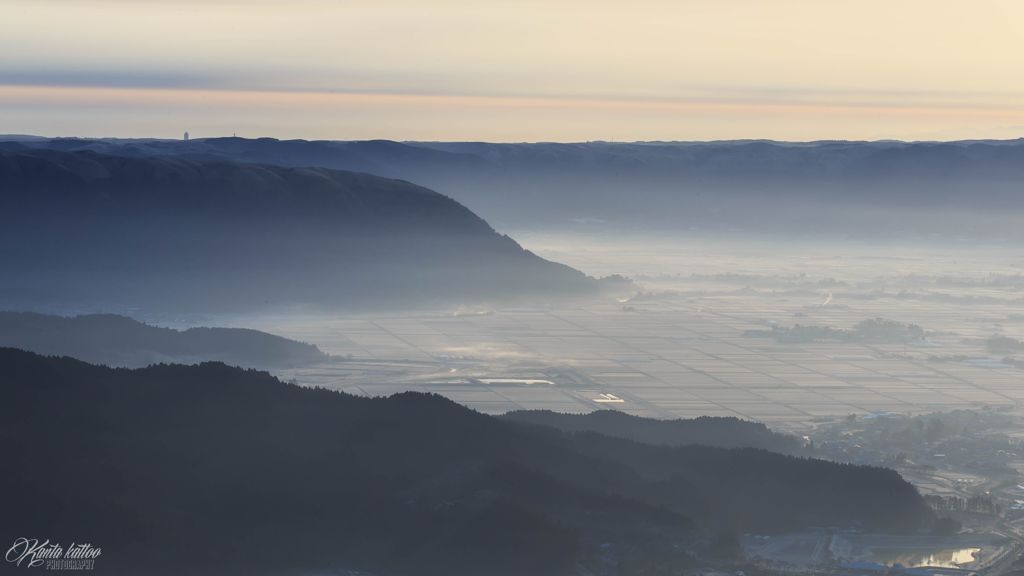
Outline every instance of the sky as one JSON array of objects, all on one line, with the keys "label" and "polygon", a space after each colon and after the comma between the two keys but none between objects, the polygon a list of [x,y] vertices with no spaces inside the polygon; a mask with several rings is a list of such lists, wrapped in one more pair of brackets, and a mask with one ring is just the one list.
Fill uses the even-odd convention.
[{"label": "sky", "polygon": [[1019,42],[1024,3],[1016,0],[733,0],[0,0],[0,132],[53,136],[180,137],[186,129],[194,137],[230,135],[277,138],[524,141],[777,139],[782,140],[851,139],[937,140],[1024,137],[1024,63]]}]

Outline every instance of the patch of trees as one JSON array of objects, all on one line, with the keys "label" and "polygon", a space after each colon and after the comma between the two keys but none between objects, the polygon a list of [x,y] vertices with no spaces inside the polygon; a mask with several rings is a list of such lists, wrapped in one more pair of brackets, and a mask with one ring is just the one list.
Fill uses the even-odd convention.
[{"label": "patch of trees", "polygon": [[954,495],[942,495],[930,494],[923,496],[925,500],[932,509],[939,512],[965,512],[992,515],[996,515],[1000,513],[1000,509],[990,496],[984,495],[975,495],[966,498]]},{"label": "patch of trees", "polygon": [[1000,335],[994,335],[986,341],[986,348],[990,353],[1003,355],[1004,354],[1010,355],[1020,353],[1024,353],[1024,342],[1014,338]]},{"label": "patch of trees", "polygon": [[749,337],[768,337],[783,343],[804,343],[818,341],[831,341],[882,344],[905,343],[922,341],[926,337],[922,326],[879,318],[862,320],[851,329],[842,329],[823,326],[805,326],[798,324],[792,327],[782,327],[774,326],[769,330],[749,330],[744,333]]},{"label": "patch of trees", "polygon": [[937,518],[932,528],[933,533],[940,536],[948,536],[956,534],[962,529],[962,523],[955,519],[948,517],[940,517],[942,518]]}]

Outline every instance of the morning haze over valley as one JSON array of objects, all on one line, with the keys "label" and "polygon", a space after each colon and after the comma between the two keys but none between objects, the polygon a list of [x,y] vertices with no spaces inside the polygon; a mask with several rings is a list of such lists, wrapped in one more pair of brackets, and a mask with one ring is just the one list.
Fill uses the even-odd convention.
[{"label": "morning haze over valley", "polygon": [[3,574],[67,571],[122,575],[459,576],[1016,576],[1024,569],[1024,98],[1016,27],[1024,13],[1016,2],[740,0],[551,1],[0,0],[0,435],[4,448],[0,529]]}]

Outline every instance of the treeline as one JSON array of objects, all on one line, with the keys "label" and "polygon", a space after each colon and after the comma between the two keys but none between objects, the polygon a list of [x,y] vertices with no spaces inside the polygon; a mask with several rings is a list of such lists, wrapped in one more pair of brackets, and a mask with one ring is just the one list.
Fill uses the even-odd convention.
[{"label": "treeline", "polygon": [[1001,335],[996,335],[989,338],[986,342],[986,347],[989,352],[995,354],[1012,354],[1024,353],[1024,342],[1017,339]]},{"label": "treeline", "polygon": [[69,356],[90,362],[112,366],[140,367],[159,362],[191,363],[209,360],[254,367],[281,367],[302,366],[326,361],[330,357],[315,346],[251,329],[199,327],[179,330],[148,325],[125,316],[110,314],[94,314],[66,317],[26,312],[0,312],[0,346],[13,347],[47,355]]},{"label": "treeline", "polygon": [[586,414],[559,413],[547,410],[521,410],[507,413],[500,418],[521,423],[548,426],[567,432],[593,432],[607,436],[627,439],[649,444],[670,446],[701,445],[729,448],[759,448],[786,454],[800,454],[806,452],[802,440],[796,436],[774,432],[762,423],[743,420],[733,417],[712,417],[704,416],[692,419],[660,420],[640,417],[613,410],[601,410]]},{"label": "treeline", "polygon": [[816,341],[833,341],[884,344],[918,342],[924,340],[925,334],[923,328],[915,324],[877,318],[863,320],[850,329],[842,329],[825,326],[805,326],[798,324],[792,327],[773,326],[770,330],[747,330],[744,336],[753,337],[770,337],[781,343],[804,343]]},{"label": "treeline", "polygon": [[924,496],[925,501],[934,510],[940,512],[966,512],[993,515],[998,515],[1000,512],[1000,508],[993,500],[990,496],[980,495],[976,495],[965,498],[953,495],[942,495],[930,494]]}]

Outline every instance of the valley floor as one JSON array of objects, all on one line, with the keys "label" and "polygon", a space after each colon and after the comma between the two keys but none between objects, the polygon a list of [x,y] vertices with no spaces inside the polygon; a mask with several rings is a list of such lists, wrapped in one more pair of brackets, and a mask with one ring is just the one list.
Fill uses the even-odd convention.
[{"label": "valley floor", "polygon": [[[923,413],[962,408],[994,407],[1016,411],[1024,398],[1024,370],[1007,363],[1006,355],[986,350],[986,340],[997,334],[1024,340],[1024,261],[1014,255],[967,249],[943,252],[862,247],[799,249],[783,246],[733,247],[703,243],[651,243],[610,249],[580,242],[568,253],[568,240],[527,245],[544,256],[557,257],[594,275],[623,270],[637,280],[642,290],[631,299],[552,309],[506,309],[470,308],[419,314],[322,316],[270,316],[238,318],[226,321],[317,344],[326,352],[346,358],[328,365],[282,373],[285,378],[358,394],[381,395],[409,389],[437,392],[489,414],[530,407],[579,412],[608,407],[652,417],[739,416],[799,432],[815,422],[852,414]],[[926,337],[915,341],[781,341],[765,335],[774,327],[817,326],[846,329],[873,317],[920,326]]]}]

